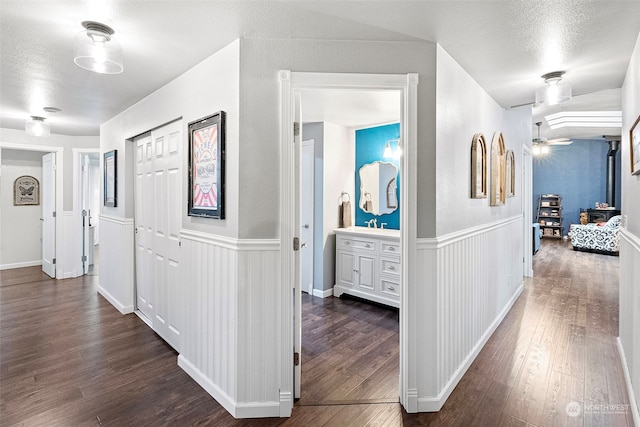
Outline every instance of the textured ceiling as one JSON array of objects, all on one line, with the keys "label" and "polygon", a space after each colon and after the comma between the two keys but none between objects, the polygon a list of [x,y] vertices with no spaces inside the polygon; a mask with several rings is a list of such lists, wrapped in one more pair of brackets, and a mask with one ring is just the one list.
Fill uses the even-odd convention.
[{"label": "textured ceiling", "polygon": [[[0,127],[22,129],[28,115],[43,115],[50,118],[53,133],[73,135],[97,135],[101,124],[239,37],[264,38],[303,38],[352,40],[426,40],[438,42],[502,107],[531,103],[540,74],[565,69],[575,95],[598,93],[584,102],[577,97],[575,106],[563,104],[561,109],[620,109],[619,91],[610,91],[621,87],[631,53],[640,31],[640,1],[572,0],[535,1],[342,1],[120,1],[96,0],[56,1],[0,0]],[[73,39],[83,20],[96,20],[112,26],[123,47],[125,72],[119,75],[99,75],[82,70],[73,64]],[[54,106],[63,110],[55,115],[41,112],[45,106]],[[555,134],[543,126],[548,137],[567,136]],[[535,117],[542,115],[536,107]],[[603,107],[598,94],[603,94]]]}]

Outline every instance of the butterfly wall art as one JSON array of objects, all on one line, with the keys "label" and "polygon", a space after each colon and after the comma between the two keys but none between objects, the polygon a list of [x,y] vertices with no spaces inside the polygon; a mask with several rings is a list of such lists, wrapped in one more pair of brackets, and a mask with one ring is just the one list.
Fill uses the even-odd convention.
[{"label": "butterfly wall art", "polygon": [[14,206],[31,206],[40,204],[40,182],[34,177],[25,175],[17,178],[14,182]]}]

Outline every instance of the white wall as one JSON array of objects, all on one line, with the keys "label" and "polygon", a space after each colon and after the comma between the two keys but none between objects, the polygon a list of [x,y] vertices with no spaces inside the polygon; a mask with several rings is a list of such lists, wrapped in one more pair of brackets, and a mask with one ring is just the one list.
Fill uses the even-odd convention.
[{"label": "white wall", "polygon": [[338,202],[342,191],[349,192],[351,199],[352,224],[354,222],[356,205],[355,204],[355,174],[354,170],[355,164],[355,131],[330,123],[324,122],[324,173],[323,196],[324,200],[323,211],[323,275],[322,290],[331,290],[335,284],[335,234],[333,230],[339,227],[339,207]]},{"label": "white wall", "polygon": [[32,145],[42,146],[61,147],[64,149],[63,154],[63,163],[64,167],[63,176],[63,198],[63,211],[71,211],[73,208],[73,148],[98,148],[100,144],[100,138],[96,136],[72,136],[53,134],[46,138],[30,136],[26,134],[23,130],[0,128],[0,142],[6,143]]},{"label": "white wall", "polygon": [[16,268],[42,264],[42,246],[41,242],[42,226],[40,219],[42,215],[42,205],[32,206],[13,206],[13,187],[15,179],[24,175],[33,176],[42,184],[42,152],[2,149],[0,181],[0,269]]},{"label": "white wall", "polygon": [[[470,152],[472,137],[477,133],[483,133],[487,142],[487,155],[495,132],[502,132],[506,149],[514,151],[516,162],[516,188],[520,188],[522,145],[531,140],[531,106],[507,110],[502,109],[440,46],[438,51],[437,108],[437,175],[436,179],[437,185],[437,236],[519,214],[521,210],[521,194],[517,190],[515,197],[507,199],[505,206],[489,207],[489,199],[470,199]],[[487,177],[487,187],[489,187],[490,173]],[[490,162],[488,157],[486,166],[490,167]]]},{"label": "white wall", "polygon": [[635,424],[640,426],[640,417],[638,410],[640,403],[640,219],[640,175],[630,175],[630,137],[629,132],[631,127],[640,114],[640,35],[639,35],[626,75],[622,90],[622,109],[623,117],[622,140],[622,204],[623,226],[621,230],[620,273],[619,339],[618,343],[633,410]]},{"label": "white wall", "polygon": [[[435,205],[435,218],[431,218],[438,235],[434,238],[418,238],[416,260],[416,285],[403,287],[408,294],[409,330],[407,334],[416,339],[410,344],[409,365],[416,363],[415,376],[408,376],[409,401],[408,406],[419,411],[435,411],[439,410],[490,336],[509,310],[523,289],[523,228],[521,195],[506,199],[506,206],[490,208],[488,199],[470,200],[470,151],[473,135],[481,131],[490,142],[494,132],[503,132],[506,148],[514,151],[517,171],[521,170],[522,144],[531,138],[531,109],[527,108],[505,111],[439,46],[437,50],[436,174],[437,193],[429,202]],[[516,173],[516,188],[520,188],[521,173]]]}]

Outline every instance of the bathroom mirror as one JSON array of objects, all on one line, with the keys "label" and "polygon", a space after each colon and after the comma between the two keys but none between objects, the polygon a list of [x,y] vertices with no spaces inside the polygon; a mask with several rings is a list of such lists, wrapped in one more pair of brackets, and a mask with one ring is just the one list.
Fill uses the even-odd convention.
[{"label": "bathroom mirror", "polygon": [[396,192],[398,168],[392,163],[378,161],[362,166],[359,171],[360,181],[360,194],[359,207],[365,212],[375,215],[389,214],[395,211],[398,206],[398,200]]}]

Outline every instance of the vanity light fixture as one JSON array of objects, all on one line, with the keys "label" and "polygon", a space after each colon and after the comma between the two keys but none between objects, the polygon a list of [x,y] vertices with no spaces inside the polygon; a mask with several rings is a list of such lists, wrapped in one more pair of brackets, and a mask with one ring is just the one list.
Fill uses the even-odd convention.
[{"label": "vanity light fixture", "polygon": [[101,23],[93,21],[85,21],[81,23],[85,29],[77,34],[74,41],[74,63],[84,69],[98,73],[105,74],[118,74],[123,72],[122,50],[117,40],[113,37],[114,31],[111,27]]},{"label": "vanity light fixture", "polygon": [[[399,139],[396,139],[392,140],[387,140],[383,155],[384,158],[399,158],[401,153],[400,141]],[[394,151],[391,146],[391,145],[394,141],[397,145],[397,147]]]},{"label": "vanity light fixture", "polygon": [[393,152],[391,148],[390,143],[391,142],[387,141],[383,154],[383,157],[386,158],[392,158],[393,156]]},{"label": "vanity light fixture", "polygon": [[571,86],[567,81],[562,79],[562,78],[566,71],[555,71],[542,75],[541,78],[544,79],[544,83],[539,86],[535,93],[535,105],[556,105],[570,100],[572,96],[572,90]]},{"label": "vanity light fixture", "polygon": [[42,137],[46,137],[50,136],[50,123],[46,122],[44,117],[36,116],[31,116],[31,118],[26,121],[25,126],[25,130],[26,134],[33,136]]}]

